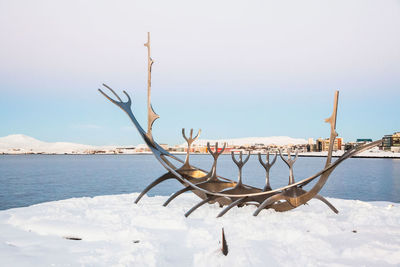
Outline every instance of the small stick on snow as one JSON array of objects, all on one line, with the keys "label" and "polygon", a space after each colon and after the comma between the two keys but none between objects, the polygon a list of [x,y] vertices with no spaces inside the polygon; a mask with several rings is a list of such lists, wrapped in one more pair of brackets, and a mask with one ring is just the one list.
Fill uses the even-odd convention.
[{"label": "small stick on snow", "polygon": [[68,240],[73,240],[77,241],[82,240],[82,238],[76,237],[71,237],[65,236],[67,237],[63,237]]},{"label": "small stick on snow", "polygon": [[228,253],[228,246],[226,241],[224,232],[224,228],[222,228],[222,247],[221,249],[224,256],[225,254],[225,257]]}]

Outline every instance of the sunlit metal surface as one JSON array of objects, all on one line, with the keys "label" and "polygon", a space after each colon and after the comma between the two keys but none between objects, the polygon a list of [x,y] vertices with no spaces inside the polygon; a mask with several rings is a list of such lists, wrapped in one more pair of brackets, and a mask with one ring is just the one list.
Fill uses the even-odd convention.
[{"label": "sunlit metal surface", "polygon": [[[268,152],[265,164],[259,154],[259,161],[266,171],[266,185],[261,189],[244,184],[242,180],[242,168],[249,159],[250,151],[245,160],[242,159],[242,151],[237,161],[232,151],[232,159],[239,168],[238,182],[217,175],[217,160],[226,148],[226,142],[219,152],[217,142],[215,148],[213,152],[208,142],[207,144],[208,152],[213,156],[213,163],[209,172],[191,165],[189,160],[191,147],[194,141],[199,137],[201,129],[194,138],[192,128],[188,138],[183,128],[182,134],[188,145],[185,162],[174,156],[160,146],[154,139],[152,135],[152,127],[155,120],[160,117],[154,112],[151,103],[151,67],[154,62],[150,55],[150,36],[148,32],[148,39],[145,45],[148,50],[148,72],[147,101],[148,123],[147,132],[140,126],[131,109],[131,99],[128,93],[123,91],[128,99],[125,103],[112,88],[104,84],[102,85],[115,96],[117,100],[113,99],[99,88],[99,90],[106,98],[119,107],[128,115],[146,144],[167,172],[144,189],[135,201],[136,204],[150,190],[157,185],[169,179],[177,179],[184,187],[172,195],[163,205],[166,206],[182,193],[191,191],[201,198],[200,202],[186,212],[185,217],[189,215],[198,208],[207,203],[218,203],[221,207],[226,206],[216,217],[222,216],[233,207],[254,204],[258,207],[252,215],[256,216],[264,209],[273,209],[277,211],[285,211],[293,209],[306,203],[313,198],[320,200],[336,213],[338,213],[337,209],[323,197],[318,194],[326,182],[329,176],[341,162],[364,151],[381,144],[382,140],[358,146],[349,150],[332,163],[332,155],[334,143],[337,136],[336,125],[339,92],[335,91],[333,110],[332,115],[324,121],[330,124],[330,144],[324,169],[319,171],[315,174],[295,183],[293,167],[298,155],[296,150],[296,157],[292,159],[290,150],[288,150],[288,159],[283,158],[282,151],[278,151],[282,160],[289,166],[289,181],[287,186],[271,189],[269,172],[277,158],[277,153],[270,164]],[[309,190],[303,188],[313,180],[318,180]]]}]

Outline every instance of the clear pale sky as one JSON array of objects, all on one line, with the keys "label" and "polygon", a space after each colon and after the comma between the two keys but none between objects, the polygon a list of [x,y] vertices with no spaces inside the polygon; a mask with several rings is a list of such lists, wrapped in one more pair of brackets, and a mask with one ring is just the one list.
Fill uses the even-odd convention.
[{"label": "clear pale sky", "polygon": [[120,93],[126,89],[133,97],[133,109],[142,125],[146,127],[146,50],[144,46],[147,32],[151,32],[152,41],[153,73],[152,101],[154,109],[161,117],[153,126],[154,136],[159,142],[173,144],[184,142],[179,132],[182,127],[202,129],[202,138],[214,139],[259,136],[289,136],[297,138],[328,137],[330,128],[323,120],[331,114],[335,89],[340,91],[337,131],[348,142],[362,137],[376,139],[400,130],[400,1],[208,1],[55,1],[0,1],[0,136],[21,133],[46,141],[66,141],[98,145],[115,144],[125,145],[142,143],[126,115],[97,92],[103,81]]}]

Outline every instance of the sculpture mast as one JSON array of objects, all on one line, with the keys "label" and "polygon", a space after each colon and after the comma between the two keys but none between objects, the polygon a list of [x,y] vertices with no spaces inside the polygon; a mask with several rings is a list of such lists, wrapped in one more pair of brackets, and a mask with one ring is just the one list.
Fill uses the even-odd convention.
[{"label": "sculpture mast", "polygon": [[151,76],[152,66],[154,62],[151,56],[150,38],[150,34],[148,31],[148,37],[147,42],[143,46],[147,47],[148,53],[148,70],[147,91],[147,104],[148,118],[148,122],[147,137],[152,141],[153,141],[152,130],[152,126],[155,120],[159,118],[159,115],[156,114],[153,109],[151,103]]},{"label": "sculpture mast", "polygon": [[333,149],[335,140],[338,135],[336,131],[336,127],[337,113],[338,105],[339,91],[335,91],[334,102],[333,111],[331,117],[327,118],[325,121],[331,125],[331,131],[329,148],[326,162],[325,167],[328,167],[331,163]]}]

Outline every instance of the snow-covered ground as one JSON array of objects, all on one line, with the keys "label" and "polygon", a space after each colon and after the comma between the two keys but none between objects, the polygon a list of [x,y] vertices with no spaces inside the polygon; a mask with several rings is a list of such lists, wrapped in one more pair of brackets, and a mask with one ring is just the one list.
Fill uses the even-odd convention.
[{"label": "snow-covered ground", "polygon": [[[340,214],[335,214],[321,202],[314,200],[292,211],[281,213],[268,210],[261,212],[258,217],[252,217],[255,208],[251,206],[233,209],[221,218],[214,218],[221,209],[216,205],[204,205],[187,218],[182,214],[200,200],[194,194],[185,194],[176,199],[167,208],[161,205],[168,197],[144,197],[138,205],[132,204],[138,193],[131,194],[70,199],[40,204],[28,207],[0,211],[0,266],[7,266],[400,266],[400,205],[396,203],[382,202],[364,202],[352,200],[329,199],[339,210]],[[221,228],[224,227],[230,254],[224,257],[220,251]],[[65,238],[76,238],[82,240],[71,240]]]}]

